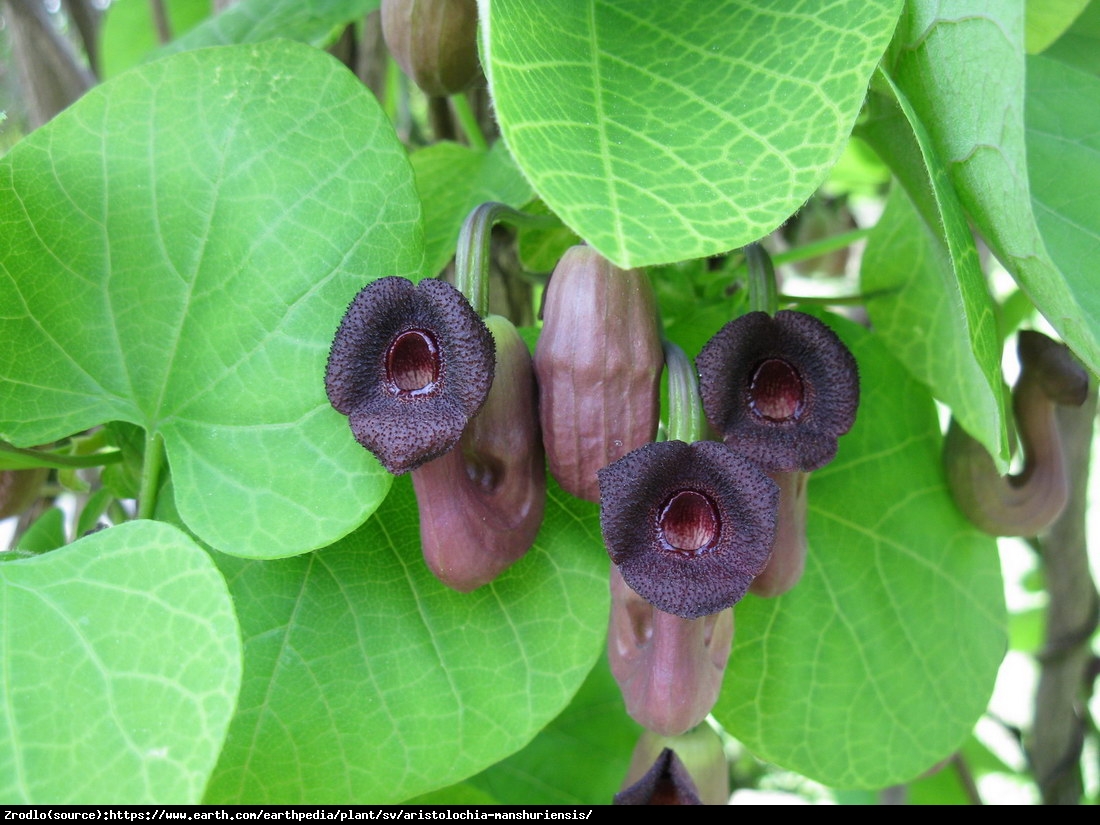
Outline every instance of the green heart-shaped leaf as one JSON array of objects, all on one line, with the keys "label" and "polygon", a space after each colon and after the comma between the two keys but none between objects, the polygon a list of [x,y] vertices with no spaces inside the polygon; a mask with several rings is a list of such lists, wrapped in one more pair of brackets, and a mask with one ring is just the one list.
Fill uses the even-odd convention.
[{"label": "green heart-shaped leaf", "polygon": [[357,531],[329,548],[283,561],[251,562],[223,556],[218,558],[237,603],[245,642],[246,666],[238,711],[206,800],[218,803],[397,802],[463,780],[521,748],[567,705],[604,647],[608,613],[607,557],[600,537],[597,508],[551,488],[543,527],[532,550],[491,584],[467,594],[450,591],[432,576],[421,556],[416,502],[408,477],[400,477],[378,513]]},{"label": "green heart-shaped leaf", "polygon": [[225,552],[264,557],[285,556],[328,544],[361,524],[389,489],[390,477],[353,439],[346,421],[326,401],[323,379],[328,349],[344,309],[363,284],[382,275],[420,276],[423,246],[419,203],[406,153],[371,93],[337,61],[315,49],[285,41],[187,52],[133,69],[91,92],[0,160],[0,437],[21,446],[42,444],[112,420],[129,421],[164,439],[180,513],[191,530]]},{"label": "green heart-shaped leaf", "polygon": [[1100,260],[1100,211],[1097,207],[1097,195],[1100,185],[1100,77],[1046,57],[1033,57],[1028,59],[1027,127],[1028,165],[1032,181],[1031,193],[1033,207],[1048,251],[1073,283],[1080,313],[1085,321],[1100,330],[1100,291],[1096,287],[1095,261]]},{"label": "green heart-shaped leaf", "polygon": [[605,2],[601,0],[480,0],[482,54],[501,131],[520,166],[551,210],[603,255],[624,268],[703,257],[741,246],[775,229],[813,193],[841,153],[863,101],[869,78],[889,41],[901,4],[895,0],[843,0],[826,5],[778,0],[715,0],[705,3]]},{"label": "green heart-shaped leaf", "polygon": [[859,362],[863,392],[856,426],[842,438],[837,460],[813,474],[809,482],[808,557],[804,578],[786,596],[768,600],[749,596],[735,608],[736,637],[715,717],[760,757],[836,788],[879,788],[911,780],[961,746],[987,705],[1006,645],[1006,615],[996,542],[968,525],[950,499],[939,459],[942,437],[932,398],[866,331],[832,321]]},{"label": "green heart-shaped leaf", "polygon": [[234,708],[241,677],[240,633],[225,583],[206,553],[177,528],[159,522],[134,521],[102,531],[42,556],[0,565],[0,701],[6,711],[0,715],[0,799],[27,804],[88,804],[108,801],[121,804],[198,804],[220,751]]}]

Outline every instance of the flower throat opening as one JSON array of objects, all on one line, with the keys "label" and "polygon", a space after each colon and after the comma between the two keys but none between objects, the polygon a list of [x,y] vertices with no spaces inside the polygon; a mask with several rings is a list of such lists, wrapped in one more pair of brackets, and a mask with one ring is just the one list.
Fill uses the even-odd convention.
[{"label": "flower throat opening", "polygon": [[386,377],[392,388],[397,394],[405,396],[417,396],[433,393],[439,378],[439,369],[440,363],[438,346],[433,336],[425,330],[412,329],[401,333],[391,343],[386,353]]},{"label": "flower throat opening", "polygon": [[695,555],[709,550],[717,541],[721,532],[721,519],[715,503],[704,494],[691,490],[684,490],[674,494],[665,504],[658,517],[658,528],[661,539],[669,550],[689,555]]},{"label": "flower throat opening", "polygon": [[798,373],[787,361],[775,358],[769,358],[760,363],[753,372],[749,393],[750,399],[750,407],[755,414],[770,421],[780,422],[799,419],[804,405],[804,385]]}]

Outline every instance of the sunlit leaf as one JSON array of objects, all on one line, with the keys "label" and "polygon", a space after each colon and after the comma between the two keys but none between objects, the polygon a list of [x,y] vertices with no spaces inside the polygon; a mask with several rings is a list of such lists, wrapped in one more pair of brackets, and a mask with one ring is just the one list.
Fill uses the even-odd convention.
[{"label": "sunlit leaf", "polygon": [[521,748],[569,703],[604,647],[608,612],[607,556],[600,539],[597,508],[552,489],[542,530],[533,549],[493,583],[466,595],[447,589],[431,575],[420,554],[416,503],[407,477],[400,478],[378,512],[356,532],[329,548],[282,561],[253,562],[219,556],[238,607],[245,644],[246,662],[240,705],[206,801],[218,803],[396,802],[462,781]]}]

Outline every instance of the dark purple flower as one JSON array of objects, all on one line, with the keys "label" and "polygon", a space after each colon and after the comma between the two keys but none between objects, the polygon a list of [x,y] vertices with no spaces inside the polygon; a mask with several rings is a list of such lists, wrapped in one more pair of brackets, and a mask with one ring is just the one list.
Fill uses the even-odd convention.
[{"label": "dark purple flower", "polygon": [[672,749],[665,747],[649,770],[635,784],[613,795],[613,805],[703,805],[695,783],[682,761]]},{"label": "dark purple flower", "polygon": [[617,565],[624,580],[633,590],[663,612],[691,619],[713,614],[737,603],[767,563],[775,534],[779,491],[777,486],[760,467],[717,442],[665,441],[646,444],[599,471],[602,534],[611,560]]},{"label": "dark purple flower", "polygon": [[369,284],[356,295],[341,322],[330,351],[325,379],[328,397],[335,410],[348,416],[354,437],[392,473],[400,475],[452,450],[470,419],[481,409],[492,383],[495,364],[494,342],[489,330],[460,292],[442,280],[426,279],[416,285],[401,277],[383,277]]},{"label": "dark purple flower", "polygon": [[848,349],[827,325],[806,313],[786,310],[772,315],[754,311],[729,322],[706,344],[696,359],[700,380],[700,391],[706,417],[727,445],[772,471],[812,471],[830,462],[837,452],[837,438],[848,432],[854,422],[859,400],[858,365]]}]

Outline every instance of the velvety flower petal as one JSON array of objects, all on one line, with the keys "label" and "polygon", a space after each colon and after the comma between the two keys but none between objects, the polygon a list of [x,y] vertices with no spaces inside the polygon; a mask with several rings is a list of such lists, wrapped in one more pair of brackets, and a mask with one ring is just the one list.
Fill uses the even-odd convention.
[{"label": "velvety flower petal", "polygon": [[644,445],[599,471],[602,534],[611,559],[618,567],[626,584],[663,612],[691,619],[718,612],[738,602],[767,563],[775,535],[779,490],[761,467],[716,442],[665,441]]},{"label": "velvety flower petal", "polygon": [[357,294],[342,320],[330,350],[325,380],[327,394],[334,409],[348,416],[353,435],[392,473],[402,474],[454,448],[467,423],[485,402],[494,375],[495,351],[491,333],[461,293],[443,280],[426,279],[417,284],[400,277],[385,277],[372,282]]},{"label": "velvety flower petal", "polygon": [[729,322],[706,344],[696,359],[702,401],[708,422],[730,447],[773,471],[811,471],[827,464],[836,454],[838,437],[848,432],[854,422],[859,400],[858,365],[848,349],[827,325],[808,314],[786,310],[772,315],[754,311]]}]

